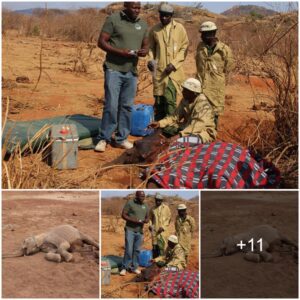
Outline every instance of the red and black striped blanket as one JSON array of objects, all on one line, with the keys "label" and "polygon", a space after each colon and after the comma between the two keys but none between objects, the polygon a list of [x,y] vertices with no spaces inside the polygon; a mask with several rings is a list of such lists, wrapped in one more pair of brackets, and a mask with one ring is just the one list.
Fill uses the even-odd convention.
[{"label": "red and black striped blanket", "polygon": [[199,298],[199,273],[197,272],[184,270],[182,271],[173,272],[171,271],[165,271],[160,273],[159,279],[150,290],[161,298]]},{"label": "red and black striped blanket", "polygon": [[207,144],[202,144],[194,145],[186,143],[179,143],[175,142],[166,152],[162,153],[156,166],[152,171],[152,178],[162,187],[168,189],[176,189],[180,188],[195,189],[238,189],[261,188],[274,188],[278,187],[280,180],[280,175],[279,171],[273,164],[252,155],[249,150],[235,144],[222,142],[215,142]]}]

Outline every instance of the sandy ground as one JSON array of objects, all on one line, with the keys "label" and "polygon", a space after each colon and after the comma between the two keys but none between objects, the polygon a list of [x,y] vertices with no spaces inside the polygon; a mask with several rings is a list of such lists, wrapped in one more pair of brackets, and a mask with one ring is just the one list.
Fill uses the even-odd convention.
[{"label": "sandy ground", "polygon": [[[201,250],[203,254],[214,253],[225,237],[245,231],[251,227],[263,224],[268,224],[273,226],[297,244],[298,238],[298,205],[297,192],[255,192],[221,193],[203,192],[201,203]],[[202,297],[208,298],[298,298],[298,264],[289,252],[281,254],[274,252],[274,262],[268,263],[256,263],[245,261],[241,253],[219,258],[201,259],[201,273]]]},{"label": "sandy ground", "polygon": [[[41,233],[56,225],[69,224],[88,234],[96,240],[100,240],[98,227],[99,221],[99,207],[98,192],[86,192],[80,193],[76,192],[30,192],[2,192],[2,250],[3,254],[13,252],[19,249],[23,239],[32,235]],[[92,252],[85,253],[74,253],[74,262],[68,263],[64,262],[59,264],[46,261],[42,252],[31,256],[16,258],[7,258],[2,260],[2,297],[9,298],[99,298],[99,271],[98,264]]]},{"label": "sandy ground", "polygon": [[[101,256],[110,255],[115,255],[123,257],[124,251],[124,228],[125,222],[118,216],[106,215],[102,215],[101,246]],[[132,282],[136,275],[128,273],[124,278],[118,275],[111,275],[111,284],[108,286],[101,286],[101,294],[103,298],[111,297],[118,298],[137,298],[139,286],[135,284],[129,285],[120,290],[117,289],[126,282]],[[198,231],[194,233],[194,238],[192,242],[192,248],[188,263],[187,269],[194,271],[199,271],[199,233]],[[151,236],[147,224],[144,229],[144,243],[141,249],[152,249]],[[172,222],[170,231],[175,233],[174,222]],[[142,292],[146,284],[140,282],[140,288]],[[195,223],[199,223],[197,219]]]},{"label": "sandy ground", "polygon": [[[31,120],[71,114],[84,114],[101,117],[104,97],[102,64],[104,59],[104,53],[99,49],[95,48],[89,57],[90,48],[80,43],[63,42],[52,39],[44,39],[43,44],[42,59],[43,65],[41,78],[35,91],[33,91],[40,73],[40,38],[28,37],[18,37],[16,32],[7,32],[3,38],[2,49],[2,75],[4,79],[3,90],[3,115],[6,110],[5,102],[8,96],[10,100],[8,118],[14,120]],[[256,127],[252,125],[258,120],[264,119],[267,125],[273,118],[271,112],[252,110],[254,102],[258,104],[263,101],[271,105],[268,95],[267,87],[263,80],[257,77],[250,77],[250,80],[243,76],[233,74],[226,89],[226,112],[219,120],[219,139],[245,144],[252,135]],[[91,150],[78,152],[78,166],[77,170],[54,171],[55,177],[60,179],[49,187],[56,188],[60,186],[60,182],[69,181],[63,188],[127,188],[131,186],[138,186],[141,182],[138,178],[139,171],[132,171],[128,167],[108,169],[103,172],[98,172],[103,165],[119,157],[125,150],[108,147],[105,153],[96,153]],[[152,92],[151,75],[142,67],[135,103],[154,104]],[[187,76],[194,76],[196,71],[193,52],[189,51],[184,67]],[[87,72],[80,72],[73,66],[80,47],[83,47],[81,57],[86,66]],[[51,168],[42,162],[40,175],[45,176],[50,172]],[[30,83],[16,83],[16,76],[28,76]],[[24,168],[30,166],[33,155],[29,157],[24,157],[22,161]],[[189,36],[193,44],[198,44],[194,36]],[[135,141],[137,137],[129,137],[129,141]],[[145,61],[141,60],[141,64],[145,64]],[[191,34],[192,29],[187,31]]]}]

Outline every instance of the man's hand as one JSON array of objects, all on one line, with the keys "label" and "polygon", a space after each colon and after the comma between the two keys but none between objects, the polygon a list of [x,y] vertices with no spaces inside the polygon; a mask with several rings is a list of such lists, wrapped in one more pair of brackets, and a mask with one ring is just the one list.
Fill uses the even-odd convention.
[{"label": "man's hand", "polygon": [[155,66],[154,62],[155,61],[151,60],[149,62],[148,60],[147,66],[149,70],[149,71],[154,72]]},{"label": "man's hand", "polygon": [[141,57],[145,57],[147,55],[148,51],[147,49],[141,49],[137,51],[137,56]]},{"label": "man's hand", "polygon": [[159,234],[165,230],[161,227],[160,227],[157,232],[157,234]]},{"label": "man's hand", "polygon": [[131,58],[136,57],[138,56],[137,51],[126,49],[122,49],[121,52],[122,50],[121,55],[124,57]]},{"label": "man's hand", "polygon": [[162,261],[158,261],[156,264],[158,265],[156,266],[163,267],[167,264],[166,263]]},{"label": "man's hand", "polygon": [[167,75],[168,75],[172,72],[177,70],[176,69],[171,63],[169,64],[168,64],[164,71],[166,74]]},{"label": "man's hand", "polygon": [[169,139],[171,143],[172,142],[176,142],[178,138],[179,140],[180,136],[178,133],[177,135],[173,136]]},{"label": "man's hand", "polygon": [[152,129],[150,128],[156,129],[160,127],[159,124],[159,122],[153,122],[151,123],[146,127],[150,129]]}]

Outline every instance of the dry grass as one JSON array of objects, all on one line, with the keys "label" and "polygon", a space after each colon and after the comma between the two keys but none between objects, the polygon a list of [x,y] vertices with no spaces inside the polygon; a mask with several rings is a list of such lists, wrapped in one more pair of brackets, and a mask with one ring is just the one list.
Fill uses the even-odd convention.
[{"label": "dry grass", "polygon": [[2,10],[2,30],[4,34],[8,30],[13,29],[18,31],[19,35],[34,36],[39,36],[43,33],[48,38],[59,38],[71,41],[80,41],[89,43],[97,41],[99,31],[105,19],[105,14],[97,9],[80,9],[76,11],[67,11],[55,9],[38,9],[33,12],[33,15],[23,15],[6,10]]},{"label": "dry grass", "polygon": [[[12,154],[6,159],[7,153],[9,136],[9,132],[3,144],[2,153],[2,168],[3,172],[2,177],[2,188],[6,189],[47,188],[55,176],[55,172],[48,172],[47,176],[42,176],[45,163],[43,162],[47,157],[50,146],[51,148],[51,143],[45,145],[44,143],[40,142],[40,137],[44,135],[49,129],[49,127],[45,126],[23,147],[17,144]],[[23,155],[28,155],[30,158],[30,163],[25,164]]]},{"label": "dry grass", "polygon": [[[254,106],[259,105],[264,98],[272,102],[272,106],[270,110],[273,115],[275,120],[273,124],[268,119],[260,118],[253,124],[245,124],[244,128],[240,128],[239,133],[234,136],[237,141],[272,161],[280,170],[284,181],[282,187],[297,187],[298,181],[298,22],[296,13],[295,14],[279,15],[274,18],[266,20],[251,20],[251,24],[246,22],[237,22],[235,26],[225,27],[223,34],[222,39],[233,46],[234,51],[236,58],[236,66],[235,73],[246,75],[248,77],[255,75],[263,79],[268,87],[268,92],[264,95],[258,95],[254,92]],[[254,131],[250,134],[246,135],[240,134],[243,130],[247,131],[248,125],[254,126]],[[241,140],[240,136],[247,136],[247,139]]]}]

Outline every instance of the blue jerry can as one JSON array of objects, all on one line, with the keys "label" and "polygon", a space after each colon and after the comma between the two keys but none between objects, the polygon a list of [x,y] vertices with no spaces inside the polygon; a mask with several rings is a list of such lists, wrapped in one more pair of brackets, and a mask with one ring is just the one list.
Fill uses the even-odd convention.
[{"label": "blue jerry can", "polygon": [[144,267],[148,267],[152,264],[151,261],[153,257],[152,252],[152,250],[141,250],[138,258],[139,266]]},{"label": "blue jerry can", "polygon": [[154,130],[152,129],[147,129],[147,127],[154,119],[154,113],[152,105],[138,104],[134,105],[131,118],[131,130],[130,134],[134,136],[146,136],[152,134]]}]

